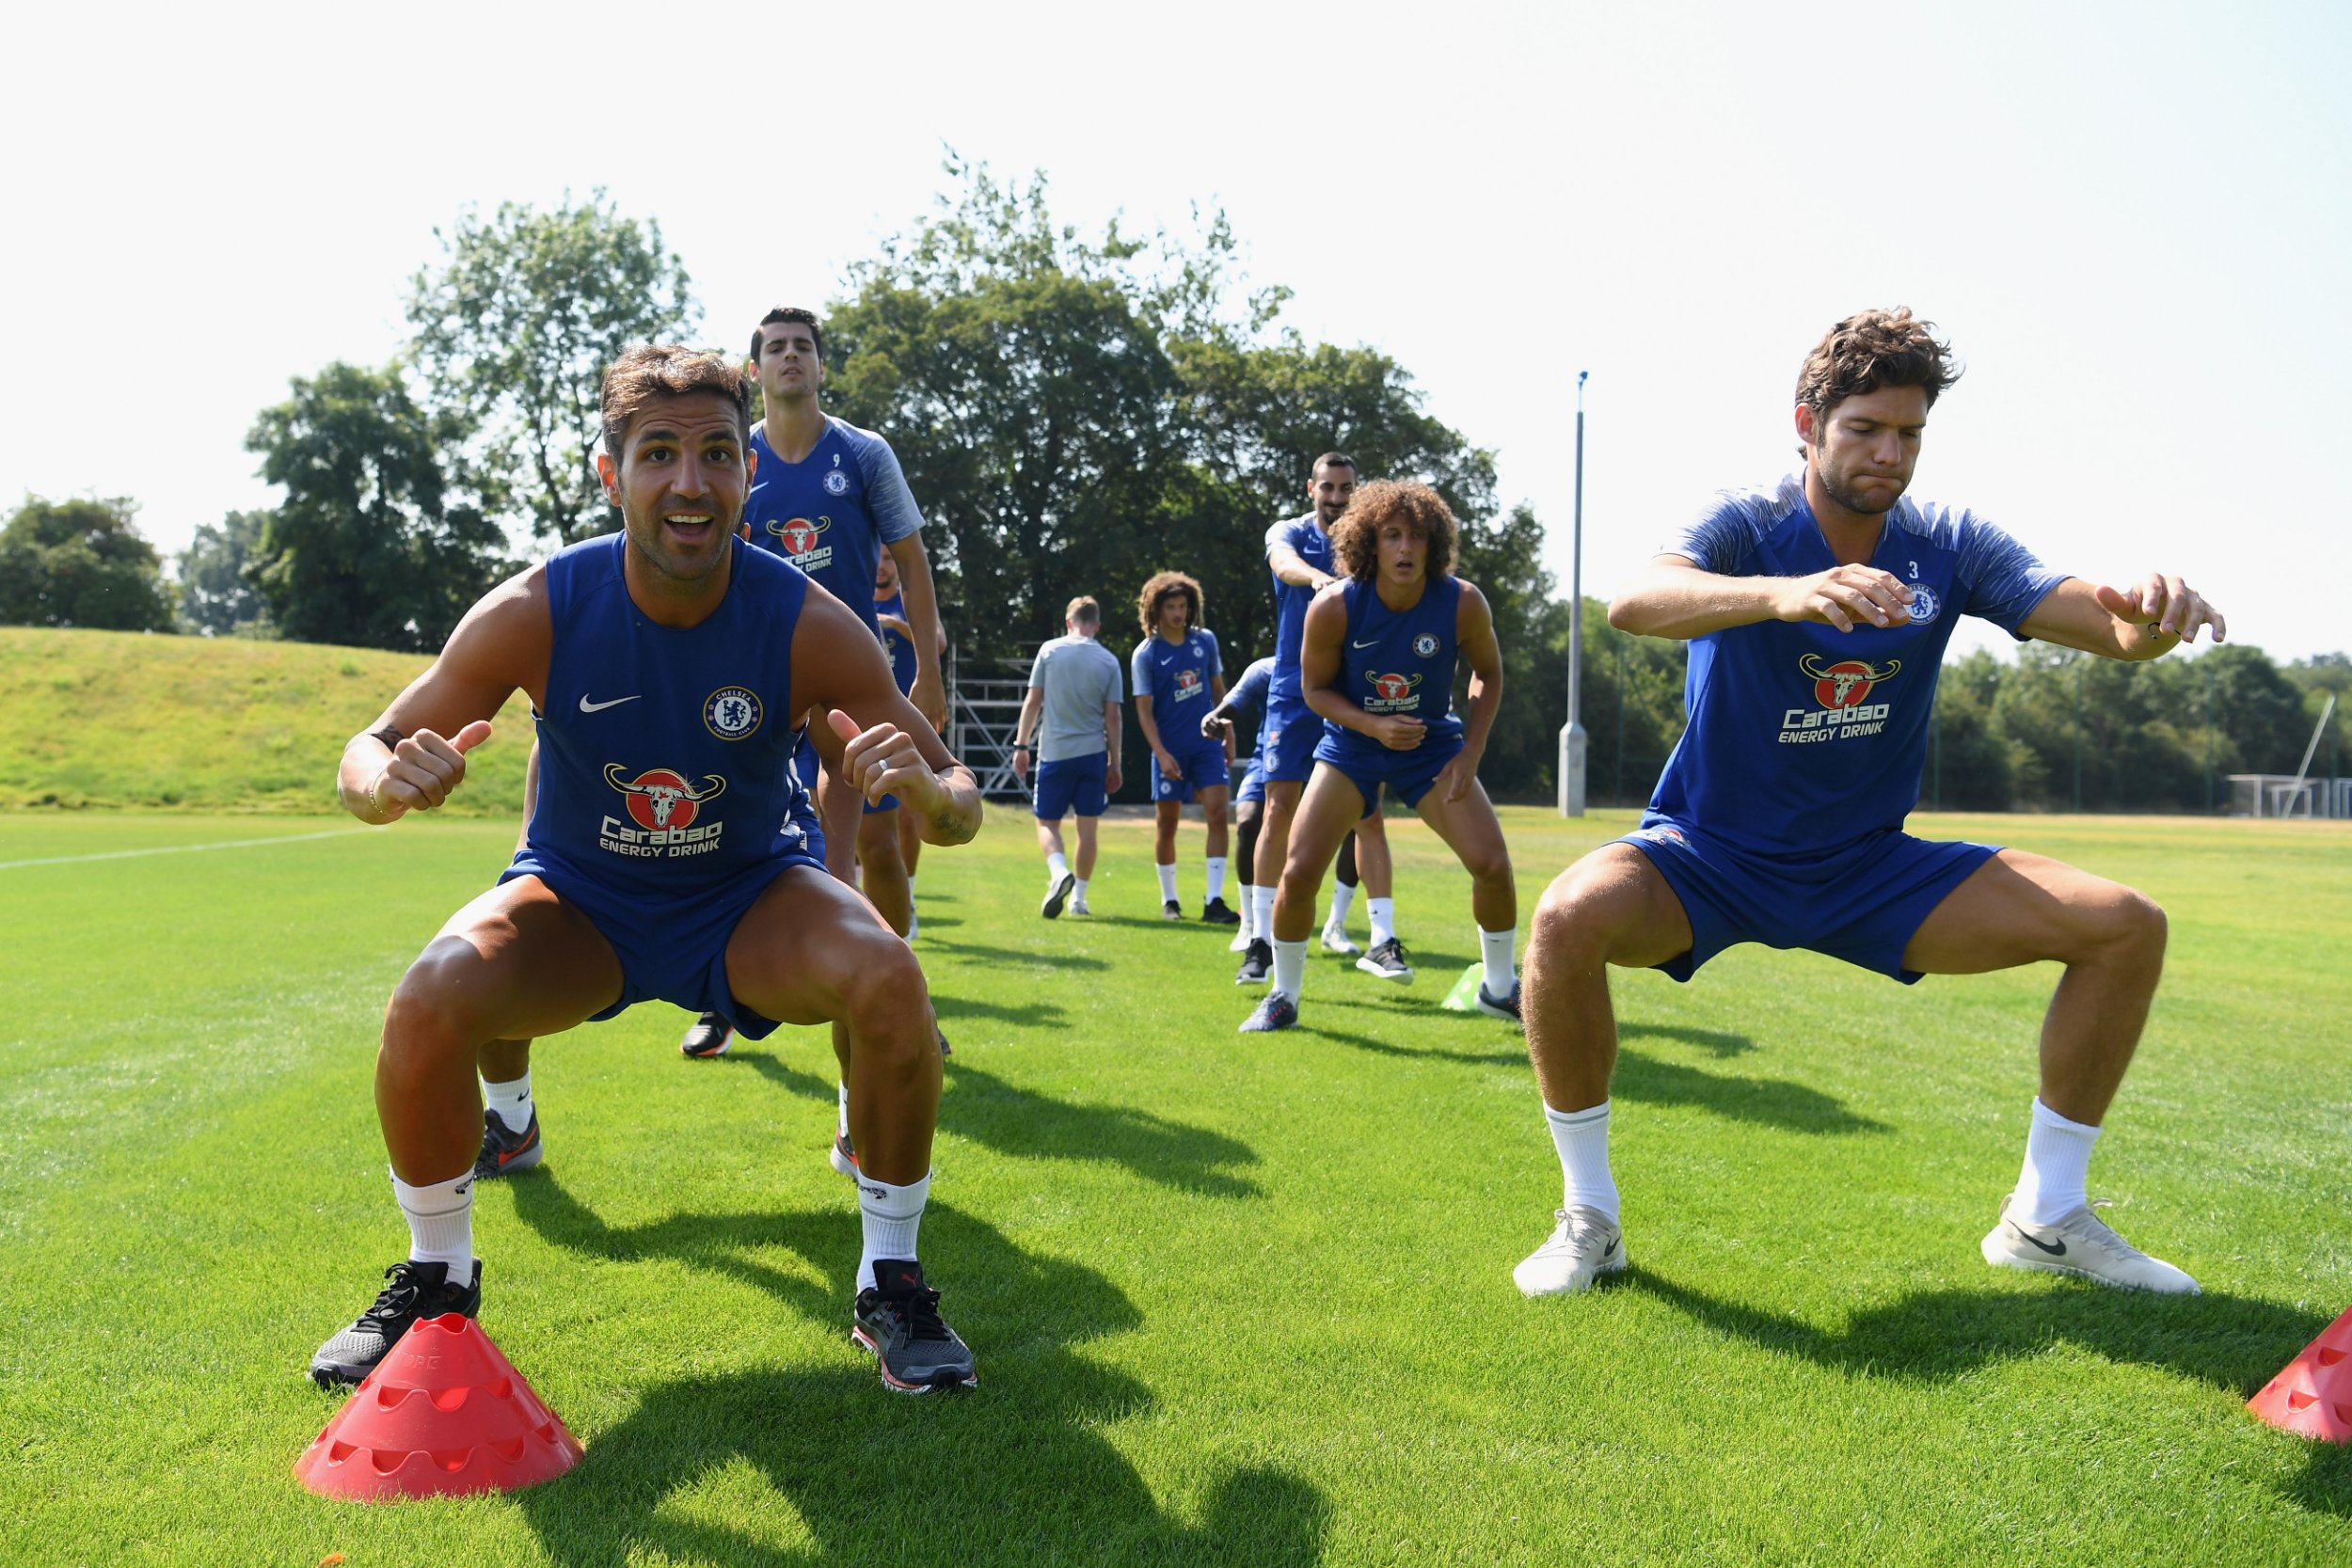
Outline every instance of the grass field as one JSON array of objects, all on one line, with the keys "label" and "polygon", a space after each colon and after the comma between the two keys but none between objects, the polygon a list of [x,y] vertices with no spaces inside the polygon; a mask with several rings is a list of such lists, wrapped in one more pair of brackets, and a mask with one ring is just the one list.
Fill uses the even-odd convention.
[{"label": "grass field", "polygon": [[[307,1357],[404,1251],[368,1091],[381,1001],[419,944],[506,859],[513,823],[0,813],[0,1560],[9,1563],[564,1563],[2344,1562],[2352,1547],[2352,1456],[2259,1425],[2242,1402],[2352,1301],[2345,1113],[2352,1101],[2352,834],[2324,825],[1927,817],[1925,832],[2002,838],[2136,882],[2169,908],[2174,956],[2145,1046],[2090,1172],[2124,1234],[2201,1276],[2205,1296],[2162,1301],[1986,1269],[1975,1249],[2016,1168],[2049,970],[1899,988],[1824,959],[1741,948],[1687,986],[1624,976],[1615,1149],[1633,1276],[1591,1297],[1524,1302],[1508,1271],[1548,1230],[1560,1182],[1519,1042],[1502,1024],[1434,1007],[1474,947],[1463,879],[1419,827],[1398,827],[1400,926],[1422,973],[1403,990],[1315,958],[1300,1033],[1244,1039],[1224,931],[1159,922],[1142,824],[1110,827],[1091,922],[1037,920],[1040,873],[1019,810],[997,805],[978,843],[925,860],[921,953],[954,1042],[923,1254],[984,1380],[957,1398],[893,1399],[845,1335],[858,1236],[850,1190],[825,1164],[834,1078],[822,1036],[790,1029],[710,1064],[676,1056],[680,1012],[654,1005],[544,1044],[535,1075],[548,1163],[476,1203],[487,1330],[588,1447],[571,1476],[514,1497],[369,1509],[311,1498],[289,1468],[337,1404],[302,1379]],[[1552,870],[1628,820],[1510,813],[1525,909]]]}]

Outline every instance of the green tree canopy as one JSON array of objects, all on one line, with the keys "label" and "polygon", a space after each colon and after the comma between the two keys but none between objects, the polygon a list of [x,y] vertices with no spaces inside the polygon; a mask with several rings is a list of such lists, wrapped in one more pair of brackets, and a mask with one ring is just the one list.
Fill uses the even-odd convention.
[{"label": "green tree canopy", "polygon": [[268,514],[230,511],[218,527],[199,524],[189,545],[175,558],[180,593],[180,619],[183,630],[209,635],[272,635],[266,604],[246,570],[258,556]]},{"label": "green tree canopy", "polygon": [[164,631],[174,629],[170,588],[161,580],[159,557],[135,526],[136,503],[126,498],[87,498],[56,502],[29,496],[0,530],[0,624]]},{"label": "green tree canopy", "polygon": [[285,488],[285,501],[265,516],[251,574],[280,633],[289,639],[411,650],[437,649],[474,600],[511,568],[498,557],[503,536],[475,507],[445,507],[445,483],[437,454],[441,433],[409,395],[396,368],[372,370],[335,362],[310,380],[294,378],[289,401],[261,413],[247,438],[247,448],[262,455],[262,477]]},{"label": "green tree canopy", "polygon": [[410,354],[435,412],[452,426],[452,476],[471,487],[490,515],[524,525],[540,539],[563,544],[610,531],[613,524],[592,462],[600,431],[599,388],[605,370],[632,343],[682,340],[700,317],[681,261],[664,247],[658,223],[622,217],[599,188],[582,204],[568,197],[551,213],[509,200],[486,221],[469,212],[441,240],[445,260],[414,275],[406,314],[414,329]]}]

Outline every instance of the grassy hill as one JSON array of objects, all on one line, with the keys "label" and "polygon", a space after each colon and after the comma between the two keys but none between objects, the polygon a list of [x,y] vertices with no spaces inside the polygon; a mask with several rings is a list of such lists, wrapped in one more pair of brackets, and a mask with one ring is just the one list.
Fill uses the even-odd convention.
[{"label": "grassy hill", "polygon": [[[335,810],[332,778],[343,746],[430,662],[426,656],[301,643],[0,626],[0,808],[154,808],[266,813],[310,813]],[[499,717],[494,739],[470,756],[468,785],[447,809],[462,816],[517,812],[530,735],[528,703],[517,694]]]}]

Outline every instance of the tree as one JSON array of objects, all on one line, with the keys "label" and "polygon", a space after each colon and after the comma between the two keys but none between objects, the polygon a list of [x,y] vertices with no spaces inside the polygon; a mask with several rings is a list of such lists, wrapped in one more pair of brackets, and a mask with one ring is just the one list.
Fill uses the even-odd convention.
[{"label": "tree", "polygon": [[136,503],[126,498],[87,498],[56,502],[29,496],[0,531],[0,623],[149,631],[173,630],[171,590],[161,580],[158,555],[135,526]]},{"label": "tree", "polygon": [[445,483],[437,451],[442,431],[412,400],[396,368],[373,370],[334,362],[310,380],[294,379],[290,401],[262,412],[247,437],[247,449],[262,454],[262,477],[286,489],[285,501],[265,516],[249,572],[281,634],[290,639],[411,650],[437,649],[469,604],[511,568],[498,557],[501,531],[475,507],[445,508]]},{"label": "tree", "polygon": [[557,543],[574,542],[615,528],[592,461],[600,433],[599,394],[602,372],[632,343],[680,341],[700,318],[681,261],[663,246],[659,224],[621,217],[599,187],[583,204],[565,197],[551,214],[506,201],[486,223],[469,211],[441,241],[446,261],[415,274],[406,314],[415,330],[409,350],[431,405],[463,441],[453,452],[454,475],[476,491],[489,515],[527,522],[533,536]]},{"label": "tree", "polygon": [[266,604],[246,571],[258,555],[268,513],[230,511],[218,527],[198,524],[190,545],[176,557],[182,630],[206,635],[274,636]]}]

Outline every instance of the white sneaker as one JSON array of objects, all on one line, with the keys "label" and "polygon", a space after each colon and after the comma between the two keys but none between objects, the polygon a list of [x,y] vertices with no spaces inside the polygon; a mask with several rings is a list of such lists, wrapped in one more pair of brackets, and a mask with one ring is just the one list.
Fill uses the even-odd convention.
[{"label": "white sneaker", "polygon": [[1249,944],[1254,939],[1254,935],[1247,926],[1238,929],[1229,943],[1229,951],[1237,953],[1246,952]]},{"label": "white sneaker", "polygon": [[1321,945],[1325,951],[1344,956],[1353,956],[1361,952],[1360,948],[1349,939],[1343,927],[1326,926],[1321,934]]},{"label": "white sneaker", "polygon": [[1074,897],[1069,905],[1068,912],[1074,916],[1090,916],[1092,911],[1089,905],[1084,897]]},{"label": "white sneaker", "polygon": [[1583,1291],[1601,1276],[1624,1271],[1628,1260],[1619,1225],[1593,1208],[1581,1205],[1555,1211],[1556,1227],[1550,1238],[1513,1270],[1513,1278],[1523,1294],[1530,1297]]},{"label": "white sneaker", "polygon": [[1980,1252],[1987,1262],[1995,1266],[2074,1275],[2121,1288],[2165,1293],[2201,1294],[2197,1282],[2182,1269],[2135,1249],[2092,1212],[2094,1205],[2078,1206],[2051,1226],[2030,1226],[2008,1216],[2012,1196],[2002,1199],[2000,1222],[1981,1240]]}]

